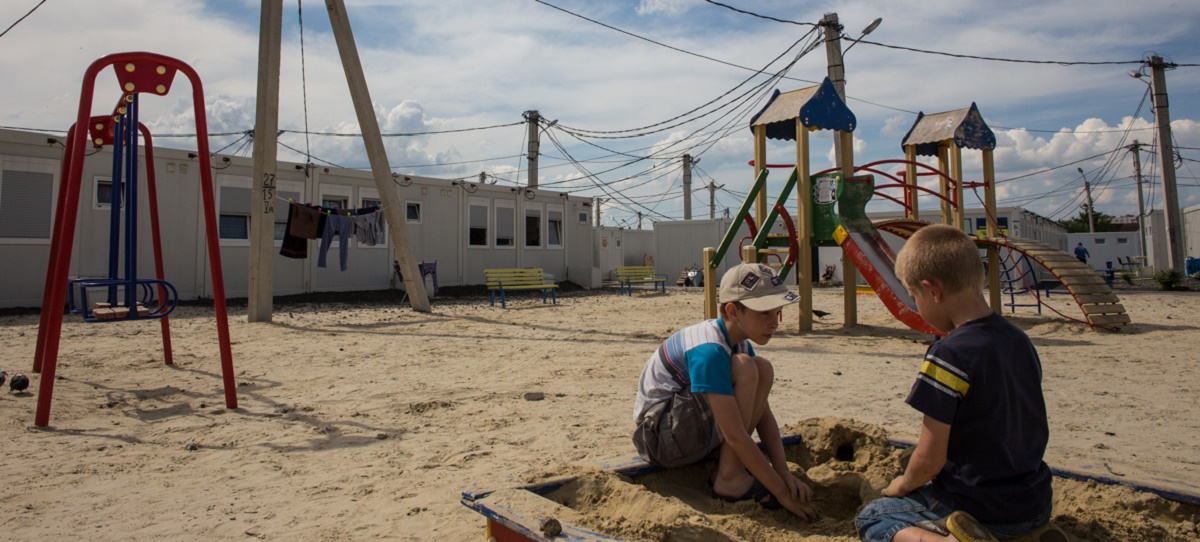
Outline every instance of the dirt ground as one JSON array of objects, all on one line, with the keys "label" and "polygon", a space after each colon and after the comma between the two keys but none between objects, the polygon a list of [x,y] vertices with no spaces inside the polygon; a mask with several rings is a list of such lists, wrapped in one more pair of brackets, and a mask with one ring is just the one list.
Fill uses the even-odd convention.
[{"label": "dirt ground", "polygon": [[[40,376],[25,394],[0,393],[0,473],[0,540],[96,539],[483,540],[485,518],[459,503],[462,491],[509,488],[552,475],[632,459],[632,402],[641,366],[663,338],[703,317],[700,291],[674,289],[622,297],[613,290],[564,292],[555,306],[521,295],[506,309],[489,307],[485,297],[435,298],[433,314],[415,313],[388,295],[348,304],[326,296],[315,302],[296,300],[276,307],[273,322],[247,324],[244,307],[230,310],[239,409],[224,409],[215,321],[210,307],[181,307],[170,318],[175,366],[164,366],[158,322],[87,324],[67,318],[63,331],[50,428],[33,427]],[[1011,319],[1028,332],[1041,354],[1051,433],[1046,460],[1054,467],[1200,496],[1200,399],[1198,292],[1119,292],[1134,322],[1119,333],[1098,332],[1050,313],[1022,307]],[[782,425],[796,431],[809,418],[853,420],[861,428],[877,427],[891,438],[915,440],[920,416],[903,403],[929,339],[898,324],[872,295],[858,295],[860,326],[843,329],[841,290],[818,290],[813,307],[830,312],[808,333],[797,333],[795,309],[786,312],[782,331],[758,352],[774,360],[777,376],[771,405]],[[1061,480],[1056,487],[1056,514],[1077,540],[1197,539],[1195,510],[1128,488]],[[852,540],[845,513],[829,514],[825,523],[802,525],[754,508],[726,507],[700,494],[682,499],[651,491],[654,498],[684,502],[698,525],[715,525],[735,540],[770,540],[763,530],[733,530],[730,516],[757,518],[805,540]],[[1,370],[30,374],[37,334],[37,314],[0,314]],[[641,521],[625,511],[600,512],[600,523]],[[811,478],[821,481],[821,463],[796,463]],[[1078,317],[1065,296],[1053,297],[1054,308]],[[1150,531],[1120,531],[1130,524],[1154,526]],[[645,539],[664,539],[653,528]]]}]

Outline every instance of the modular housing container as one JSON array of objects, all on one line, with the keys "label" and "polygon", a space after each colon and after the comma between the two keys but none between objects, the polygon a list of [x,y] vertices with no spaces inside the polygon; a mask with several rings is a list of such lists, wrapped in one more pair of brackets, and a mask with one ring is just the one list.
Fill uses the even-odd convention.
[{"label": "modular housing container", "polygon": [[[436,263],[438,286],[484,284],[484,268],[539,267],[555,278],[593,287],[594,271],[589,199],[546,190],[448,180],[411,175],[393,175],[392,187],[401,203],[416,260]],[[166,280],[175,286],[183,300],[211,297],[212,287],[208,269],[199,175],[200,167],[212,167],[226,295],[231,298],[247,296],[249,279],[249,224],[253,168],[252,158],[216,155],[208,161],[187,150],[156,148],[154,164]],[[63,138],[42,133],[0,129],[0,277],[0,307],[41,305],[63,160]],[[351,239],[347,244],[347,270],[340,270],[338,240],[331,244],[326,268],[317,266],[319,241],[308,242],[308,258],[298,260],[276,255],[274,262],[274,294],[385,289],[400,286],[392,267],[395,256],[391,239],[370,247]],[[274,250],[281,246],[290,201],[340,208],[370,207],[382,201],[371,172],[278,162]],[[108,276],[112,181],[112,148],[107,146],[85,158],[70,272],[71,277]],[[150,277],[154,274],[144,158],[139,160],[138,277]]]}]

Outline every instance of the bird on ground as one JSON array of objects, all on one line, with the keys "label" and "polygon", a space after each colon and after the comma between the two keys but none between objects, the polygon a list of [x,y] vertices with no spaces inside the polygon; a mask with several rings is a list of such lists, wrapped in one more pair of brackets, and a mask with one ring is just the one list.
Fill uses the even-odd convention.
[{"label": "bird on ground", "polygon": [[5,371],[0,371],[0,386],[2,386],[6,380],[7,378],[7,372]]},{"label": "bird on ground", "polygon": [[819,318],[822,318],[831,313],[824,311],[816,309],[813,309],[812,312],[815,315]]},{"label": "bird on ground", "polygon": [[9,383],[11,392],[21,392],[28,388],[30,382],[28,376],[21,374],[16,374],[11,379]]}]

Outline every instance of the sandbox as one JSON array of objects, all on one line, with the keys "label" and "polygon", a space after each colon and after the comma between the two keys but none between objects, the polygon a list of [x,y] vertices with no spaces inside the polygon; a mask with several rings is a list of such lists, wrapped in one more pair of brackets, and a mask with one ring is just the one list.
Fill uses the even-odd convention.
[{"label": "sandbox", "polygon": [[[902,470],[910,449],[889,440],[881,427],[837,418],[813,418],[784,428],[784,444],[791,470],[813,488],[820,518],[808,523],[782,510],[768,511],[752,503],[727,503],[711,498],[707,480],[713,464],[701,464],[681,469],[663,470],[638,461],[562,474],[517,488],[463,493],[462,503],[488,517],[489,536],[498,542],[534,540],[770,541],[858,541],[852,521],[863,504],[879,496],[879,491]],[[1200,540],[1196,525],[1200,510],[1192,496],[1173,494],[1190,502],[1180,502],[1105,479],[1091,479],[1056,469],[1054,519],[1073,540]]]}]

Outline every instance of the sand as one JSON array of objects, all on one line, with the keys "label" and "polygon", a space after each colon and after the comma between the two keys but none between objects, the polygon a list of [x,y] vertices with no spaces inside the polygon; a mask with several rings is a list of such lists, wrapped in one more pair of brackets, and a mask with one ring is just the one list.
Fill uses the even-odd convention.
[{"label": "sand", "polygon": [[[702,318],[702,294],[674,289],[666,294],[637,293],[629,298],[610,290],[561,294],[556,306],[522,295],[505,310],[489,307],[486,299],[435,299],[433,315],[387,304],[302,303],[277,306],[273,323],[247,323],[244,308],[233,307],[230,316],[240,409],[224,409],[215,324],[211,309],[183,306],[170,318],[176,366],[164,366],[158,322],[88,324],[66,319],[50,429],[33,427],[38,375],[28,394],[0,394],[0,474],[0,540],[70,539],[483,540],[485,518],[459,503],[462,490],[504,489],[570,471],[603,480],[595,465],[633,458],[631,409],[636,380],[648,354],[669,334]],[[1042,355],[1051,438],[1046,460],[1053,466],[1200,493],[1200,418],[1197,317],[1200,293],[1120,292],[1135,323],[1119,333],[1097,332],[1049,313],[1023,308],[1011,319],[1027,331]],[[804,335],[796,331],[794,310],[786,312],[783,330],[760,352],[774,361],[778,378],[771,402],[780,424],[795,432],[809,418],[845,420],[863,434],[878,430],[893,438],[915,440],[920,417],[903,402],[929,338],[903,328],[870,296],[859,296],[861,327],[842,329],[841,290],[816,293],[813,306],[831,312]],[[1121,531],[1129,524],[1154,526],[1150,539],[1197,540],[1196,509],[1120,487],[1059,481],[1055,511],[1076,540],[1139,539],[1144,531]],[[713,525],[739,540],[767,539],[767,527],[799,532],[801,540],[853,540],[849,524],[835,513],[810,526],[746,505],[724,505],[700,495],[681,500],[699,531]],[[0,315],[1,370],[29,373],[37,334],[37,315]],[[816,481],[834,481],[842,462],[795,465]],[[634,522],[626,506],[590,515],[598,522]],[[891,451],[881,450],[875,459],[853,469],[887,469]],[[681,471],[658,476],[666,484],[696,482]],[[1050,300],[1057,309],[1079,316],[1062,295]],[[744,518],[763,524],[742,532],[729,526]],[[645,502],[678,498],[652,491]],[[882,480],[882,470],[864,478]]]}]

